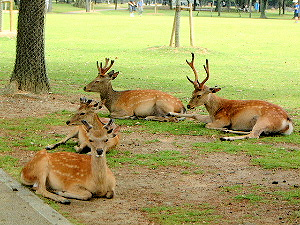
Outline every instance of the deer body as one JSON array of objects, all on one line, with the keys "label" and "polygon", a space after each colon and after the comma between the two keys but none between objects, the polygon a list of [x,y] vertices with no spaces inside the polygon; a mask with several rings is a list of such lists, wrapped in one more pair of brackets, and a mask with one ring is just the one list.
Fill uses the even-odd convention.
[{"label": "deer body", "polygon": [[111,64],[107,69],[107,66],[109,59],[106,59],[106,66],[103,68],[98,66],[99,74],[94,80],[84,87],[84,90],[88,92],[99,92],[100,94],[101,100],[105,102],[105,105],[110,112],[112,118],[119,118],[123,119],[127,118],[140,117],[156,120],[160,120],[160,117],[166,117],[167,114],[171,112],[180,113],[184,113],[185,109],[181,101],[177,98],[171,95],[161,91],[155,90],[137,90],[115,91],[112,86],[111,81],[116,78],[119,72],[110,71],[110,73],[106,73],[111,67],[114,62],[112,59]]},{"label": "deer body", "polygon": [[[71,203],[67,198],[73,198],[81,200],[89,200],[93,195],[96,196],[110,198],[114,197],[114,192],[116,183],[115,178],[112,172],[108,167],[106,163],[106,148],[105,143],[108,139],[106,137],[100,138],[95,137],[93,131],[91,135],[89,132],[89,138],[93,140],[91,155],[85,155],[69,152],[64,152],[48,153],[45,149],[38,152],[31,161],[28,162],[22,170],[21,175],[21,180],[24,185],[32,185],[36,189],[36,193],[44,196],[58,202],[65,203]],[[57,194],[55,194],[47,190],[48,185]]]},{"label": "deer body", "polygon": [[[203,104],[209,113],[210,119],[206,126],[207,128],[223,130],[228,132],[235,133],[246,134],[241,136],[231,137],[222,137],[221,140],[232,140],[252,138],[258,138],[263,133],[267,134],[272,133],[277,133],[289,135],[293,130],[293,126],[291,120],[285,110],[284,110],[279,106],[265,101],[257,100],[231,100],[218,97],[215,93],[222,89],[216,87],[212,88],[207,87],[204,83],[209,79],[209,72],[208,61],[206,61],[206,66],[203,67],[206,70],[207,76],[201,83],[198,80],[198,75],[196,70],[194,67],[194,54],[192,54],[192,62],[187,62],[193,70],[195,75],[195,81],[188,80],[193,84],[195,89],[193,92],[192,97],[186,108],[192,109]],[[201,120],[202,120],[202,117],[193,116],[193,115],[191,116],[185,116]],[[240,131],[250,131],[248,132],[238,132]],[[184,116],[186,115],[179,115]],[[226,130],[231,129],[233,130]]]}]

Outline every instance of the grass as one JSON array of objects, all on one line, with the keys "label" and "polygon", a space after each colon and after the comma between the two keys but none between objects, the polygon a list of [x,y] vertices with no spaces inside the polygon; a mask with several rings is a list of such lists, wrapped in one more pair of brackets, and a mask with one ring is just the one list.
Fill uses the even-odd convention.
[{"label": "grass", "polygon": [[212,224],[216,224],[220,218],[220,216],[216,215],[214,207],[207,204],[200,204],[199,205],[195,205],[173,206],[164,206],[149,208],[144,208],[144,211],[150,214],[150,215],[156,223],[163,225],[188,224],[205,224],[207,223]]},{"label": "grass", "polygon": [[[82,88],[97,75],[96,60],[103,61],[106,56],[117,60],[113,68],[121,72],[113,84],[116,90],[151,88],[166,91],[178,97],[186,104],[190,98],[193,87],[186,79],[186,75],[193,77],[193,73],[184,61],[191,58],[190,53],[195,51],[196,57],[195,64],[200,76],[205,76],[201,65],[209,58],[211,75],[208,86],[218,85],[223,88],[219,93],[221,97],[232,99],[257,99],[266,100],[282,106],[289,112],[293,119],[296,131],[290,136],[278,136],[264,137],[258,140],[246,140],[234,142],[221,142],[217,138],[228,135],[217,131],[204,129],[204,124],[186,121],[174,124],[137,120],[117,120],[118,125],[133,126],[140,132],[160,134],[187,135],[210,137],[216,137],[215,141],[207,143],[191,143],[190,152],[181,152],[170,149],[149,154],[136,154],[129,151],[123,152],[113,149],[108,156],[109,165],[113,167],[127,166],[131,167],[140,166],[151,169],[157,169],[171,167],[179,167],[182,175],[189,176],[200,175],[207,172],[191,162],[189,153],[194,153],[193,157],[219,152],[231,154],[246,154],[252,156],[252,163],[267,169],[300,169],[299,116],[300,112],[299,89],[300,71],[298,46],[300,31],[291,19],[292,13],[279,17],[275,11],[267,11],[268,20],[258,19],[259,15],[254,13],[252,19],[248,18],[248,14],[240,14],[223,12],[218,18],[214,12],[212,18],[210,12],[200,12],[199,16],[194,17],[195,48],[189,46],[188,12],[181,12],[181,47],[176,49],[168,46],[172,27],[174,11],[159,9],[159,14],[153,14],[153,8],[146,8],[142,17],[130,18],[127,10],[109,11],[98,11],[91,13],[65,13],[69,11],[82,11],[67,4],[54,4],[52,13],[47,14],[45,36],[47,70],[53,92],[70,98],[75,94],[99,99],[99,94],[84,92]],[[61,136],[46,132],[53,126],[62,126],[71,112],[62,111],[39,118],[34,117],[7,119],[0,119],[0,166],[17,178],[20,170],[19,159],[9,155],[14,151],[36,151],[49,144],[58,140]],[[218,223],[220,215],[212,205],[200,205],[161,206],[143,209],[153,220],[161,224],[189,224]],[[14,66],[16,39],[0,38],[0,87],[6,86]],[[249,190],[242,186],[229,186],[222,190],[232,192],[232,198],[238,201],[247,201],[251,204],[264,204],[266,199],[265,188],[261,186],[258,192],[252,184]],[[280,190],[270,191],[272,197],[291,204],[299,202],[299,189]],[[74,151],[72,142],[56,150]],[[8,14],[4,12],[4,29],[8,29]],[[159,140],[155,139],[142,144],[160,144]],[[96,5],[96,9],[109,8],[109,5]],[[299,211],[294,211],[293,218],[299,218]],[[14,20],[16,26],[16,14]]]},{"label": "grass", "polygon": [[145,166],[151,169],[156,169],[160,167],[182,167],[186,168],[193,167],[193,169],[197,166],[187,160],[188,156],[183,154],[178,151],[168,150],[158,151],[153,153],[145,154],[134,154],[129,151],[121,152],[117,150],[114,150],[109,152],[108,163],[113,167],[117,167],[126,165],[139,166]]}]

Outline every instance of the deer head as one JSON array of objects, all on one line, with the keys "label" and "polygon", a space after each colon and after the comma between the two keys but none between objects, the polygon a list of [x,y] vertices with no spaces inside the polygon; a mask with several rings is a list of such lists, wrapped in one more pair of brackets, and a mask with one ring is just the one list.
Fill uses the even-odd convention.
[{"label": "deer head", "polygon": [[82,124],[86,127],[87,132],[87,136],[88,136],[91,148],[92,154],[94,150],[94,154],[97,155],[102,155],[104,150],[106,153],[107,147],[107,143],[109,140],[109,138],[112,138],[112,134],[111,136],[112,130],[108,132],[110,133],[106,135],[103,135],[101,131],[93,129],[93,126],[89,124],[86,120],[81,120]]},{"label": "deer head", "polygon": [[95,115],[96,111],[102,108],[104,104],[100,104],[99,102],[94,101],[91,99],[87,99],[84,97],[82,98],[80,98],[80,104],[79,108],[73,116],[67,121],[66,122],[67,125],[81,125],[81,121],[84,120],[90,121],[89,117],[90,118],[91,118]]},{"label": "deer head", "polygon": [[113,70],[108,73],[107,73],[109,69],[113,66],[114,62],[114,60],[112,60],[111,59],[110,64],[108,67],[109,62],[109,58],[106,58],[105,61],[105,65],[103,68],[101,62],[99,67],[99,62],[97,61],[98,76],[91,82],[84,87],[84,91],[89,92],[101,92],[101,90],[106,88],[106,87],[110,81],[115,79],[118,76],[119,72],[114,72],[114,70]]},{"label": "deer head", "polygon": [[209,68],[208,59],[206,59],[206,65],[203,65],[204,68],[206,72],[206,78],[200,83],[198,79],[198,74],[196,68],[195,70],[194,61],[194,53],[190,53],[192,54],[192,61],[190,62],[186,60],[187,64],[190,66],[194,73],[195,77],[195,81],[192,81],[187,75],[187,79],[194,85],[194,89],[195,89],[192,94],[192,97],[189,102],[187,106],[188,109],[192,109],[198,106],[205,104],[209,99],[209,94],[214,93],[215,93],[221,90],[222,89],[217,87],[211,88],[207,87],[205,84],[209,78]]}]

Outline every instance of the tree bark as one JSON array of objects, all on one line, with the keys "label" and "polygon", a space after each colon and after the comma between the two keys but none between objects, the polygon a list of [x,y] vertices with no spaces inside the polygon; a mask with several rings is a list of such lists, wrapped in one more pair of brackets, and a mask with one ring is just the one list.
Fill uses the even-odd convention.
[{"label": "tree bark", "polygon": [[265,11],[267,7],[267,1],[269,0],[261,0],[261,8],[260,6],[261,10],[261,13],[260,18],[267,18],[265,12]]},{"label": "tree bark", "polygon": [[45,9],[45,0],[36,0],[32,1],[20,1],[20,4],[18,20],[18,29],[16,51],[16,57],[14,69],[10,81],[11,84],[15,84],[17,89],[37,93],[48,93],[50,90],[49,82],[47,77],[45,60],[44,45],[44,31]]}]

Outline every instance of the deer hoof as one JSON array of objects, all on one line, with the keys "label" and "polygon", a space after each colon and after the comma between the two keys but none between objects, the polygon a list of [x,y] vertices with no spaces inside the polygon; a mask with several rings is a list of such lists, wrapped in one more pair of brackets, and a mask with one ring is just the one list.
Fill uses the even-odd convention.
[{"label": "deer hoof", "polygon": [[66,199],[64,201],[63,199],[60,203],[67,205],[68,205],[72,202],[70,200]]},{"label": "deer hoof", "polygon": [[46,150],[50,150],[54,148],[51,146],[46,146],[45,148]]},{"label": "deer hoof", "polygon": [[232,141],[235,140],[230,138],[230,137],[221,137],[220,140],[223,141]]}]

